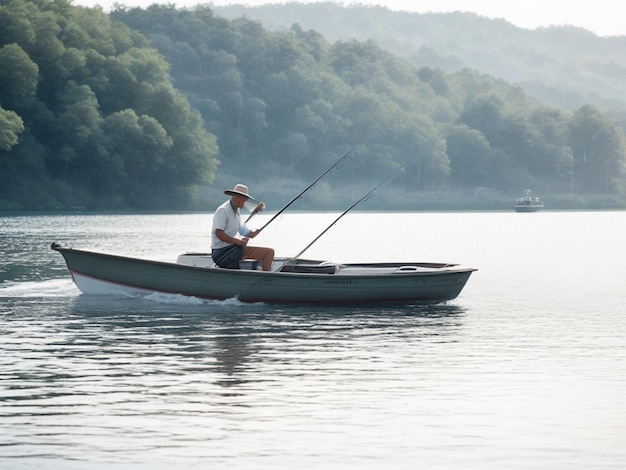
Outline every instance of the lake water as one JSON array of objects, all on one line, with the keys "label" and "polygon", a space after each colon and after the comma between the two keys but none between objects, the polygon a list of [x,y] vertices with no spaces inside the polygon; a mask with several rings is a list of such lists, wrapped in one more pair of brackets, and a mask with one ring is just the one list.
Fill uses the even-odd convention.
[{"label": "lake water", "polygon": [[[305,257],[347,262],[392,260],[453,262],[478,268],[457,300],[439,306],[332,308],[292,307],[199,300],[171,295],[149,295],[143,298],[109,298],[81,295],[72,283],[61,256],[50,249],[51,242],[169,260],[186,251],[208,250],[211,214],[128,215],[3,215],[0,219],[0,468],[5,469],[453,469],[625,469],[626,463],[626,212],[550,212],[519,214],[510,212],[392,213],[350,213],[306,252]],[[254,242],[274,246],[278,255],[295,255],[338,215],[288,212],[271,224]],[[253,221],[260,227],[271,214],[260,214]]]}]

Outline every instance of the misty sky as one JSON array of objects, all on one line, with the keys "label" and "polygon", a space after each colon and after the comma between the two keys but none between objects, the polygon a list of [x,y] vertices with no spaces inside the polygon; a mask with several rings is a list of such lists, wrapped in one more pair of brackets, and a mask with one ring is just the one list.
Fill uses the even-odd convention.
[{"label": "misty sky", "polygon": [[[419,12],[436,12],[467,11],[491,18],[503,18],[518,26],[531,29],[541,26],[558,25],[570,25],[579,26],[602,36],[626,35],[626,1],[622,0],[528,0],[520,1],[498,0],[361,0],[353,1],[335,1],[340,4],[383,5],[392,10],[401,10]],[[235,4],[258,5],[266,3],[283,3],[288,0],[138,0],[72,0],[74,5],[94,6],[99,4],[106,12],[115,2],[127,6],[138,6],[145,7],[154,3],[173,4],[179,7],[191,6],[201,3],[218,5]],[[329,0],[298,0],[302,3]]]}]

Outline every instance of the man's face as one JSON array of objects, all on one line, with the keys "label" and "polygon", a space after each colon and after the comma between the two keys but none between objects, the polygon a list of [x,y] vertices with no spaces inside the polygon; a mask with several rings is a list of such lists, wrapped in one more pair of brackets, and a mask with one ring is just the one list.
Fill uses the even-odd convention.
[{"label": "man's face", "polygon": [[233,195],[233,202],[236,208],[242,209],[245,205],[245,204],[248,199],[247,197],[239,195],[235,195],[234,197]]}]

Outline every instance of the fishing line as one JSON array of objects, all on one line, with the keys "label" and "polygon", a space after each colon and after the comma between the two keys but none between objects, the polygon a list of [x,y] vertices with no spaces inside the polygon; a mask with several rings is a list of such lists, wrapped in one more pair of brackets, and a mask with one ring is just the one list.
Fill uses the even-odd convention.
[{"label": "fishing line", "polygon": [[285,264],[298,258],[305,252],[345,215],[357,205],[364,200],[373,194],[378,188],[395,175],[411,161],[419,155],[415,154],[392,172],[360,198],[341,214],[301,251],[296,255],[287,260]]},{"label": "fishing line", "polygon": [[259,229],[259,233],[263,230],[306,192],[311,188],[325,176],[342,161],[347,157],[363,142],[383,125],[389,121],[393,116],[393,114],[372,128],[356,143],[352,147],[321,174],[303,190],[291,200],[282,208],[264,225]]},{"label": "fishing line", "polygon": [[[305,193],[325,176],[342,161],[350,155],[355,149],[384,124],[388,122],[394,115],[392,114],[380,122],[374,127],[368,131],[365,135],[337,160],[321,174],[303,190],[284,206],[267,222],[258,230],[258,234],[262,231]],[[234,245],[222,255],[226,256],[236,249],[238,245]],[[262,210],[261,204],[259,204],[256,209]],[[246,222],[255,214],[253,213],[247,218]]]}]

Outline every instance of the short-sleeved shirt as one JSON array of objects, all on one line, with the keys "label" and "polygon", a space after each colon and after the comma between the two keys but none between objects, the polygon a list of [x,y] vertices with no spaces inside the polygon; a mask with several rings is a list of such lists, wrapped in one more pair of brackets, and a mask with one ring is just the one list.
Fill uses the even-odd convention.
[{"label": "short-sleeved shirt", "polygon": [[211,249],[217,249],[229,246],[229,243],[223,241],[218,238],[216,234],[216,230],[221,229],[228,235],[234,238],[238,232],[241,236],[247,236],[251,231],[246,225],[241,223],[241,220],[239,210],[234,208],[230,200],[228,200],[217,208],[214,214],[211,235]]}]

